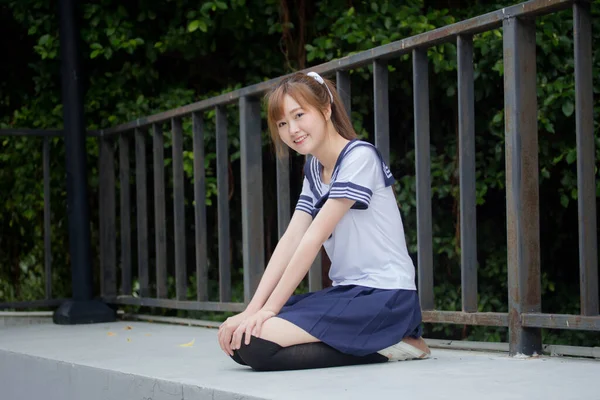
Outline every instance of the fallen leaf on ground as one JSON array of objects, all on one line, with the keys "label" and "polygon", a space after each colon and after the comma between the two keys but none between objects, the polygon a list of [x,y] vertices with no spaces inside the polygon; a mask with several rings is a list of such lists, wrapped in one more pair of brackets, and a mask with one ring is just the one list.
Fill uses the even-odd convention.
[{"label": "fallen leaf on ground", "polygon": [[181,346],[179,347],[192,347],[195,341],[195,337],[191,342],[179,345]]},{"label": "fallen leaf on ground", "polygon": [[129,338],[127,338],[127,342],[131,342],[131,339]]},{"label": "fallen leaf on ground", "polygon": [[127,326],[123,329],[128,330],[132,330],[132,327],[131,326]]},{"label": "fallen leaf on ground", "polygon": [[110,336],[116,336],[116,333],[112,332],[108,332],[107,335]]},{"label": "fallen leaf on ground", "polygon": [[151,334],[145,334],[145,336],[151,336]]}]

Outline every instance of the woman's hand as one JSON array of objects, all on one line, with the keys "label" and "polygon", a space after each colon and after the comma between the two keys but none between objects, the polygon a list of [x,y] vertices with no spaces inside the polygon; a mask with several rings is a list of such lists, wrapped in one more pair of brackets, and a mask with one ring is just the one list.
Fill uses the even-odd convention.
[{"label": "woman's hand", "polygon": [[261,310],[243,321],[234,332],[231,344],[231,348],[235,350],[239,349],[241,346],[242,337],[245,333],[245,344],[248,345],[252,335],[259,337],[260,336],[263,323],[270,318],[274,317],[276,315],[273,311]]},{"label": "woman's hand", "polygon": [[233,352],[231,345],[233,334],[243,321],[253,315],[253,313],[246,311],[229,318],[220,325],[218,335],[219,344],[222,349],[227,355],[232,356]]}]

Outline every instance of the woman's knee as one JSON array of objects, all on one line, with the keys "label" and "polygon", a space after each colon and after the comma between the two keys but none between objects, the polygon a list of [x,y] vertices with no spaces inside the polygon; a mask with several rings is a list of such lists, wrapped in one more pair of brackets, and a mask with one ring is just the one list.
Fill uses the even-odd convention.
[{"label": "woman's knee", "polygon": [[277,352],[283,348],[274,342],[273,342],[252,336],[249,344],[245,345],[245,336],[243,336],[241,345],[237,352],[238,354],[244,362],[246,364],[256,370],[263,371],[273,370],[275,367],[273,364],[273,358]]}]

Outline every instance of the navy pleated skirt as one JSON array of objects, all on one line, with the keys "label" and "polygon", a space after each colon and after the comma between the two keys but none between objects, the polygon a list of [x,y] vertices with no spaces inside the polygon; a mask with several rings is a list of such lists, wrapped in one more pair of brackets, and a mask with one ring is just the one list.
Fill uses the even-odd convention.
[{"label": "navy pleated skirt", "polygon": [[344,353],[359,356],[371,354],[397,343],[407,336],[418,338],[422,333],[422,317],[417,291],[398,289],[391,290],[372,288],[354,285],[340,285],[309,293],[292,296],[277,316],[298,326],[326,344]]}]

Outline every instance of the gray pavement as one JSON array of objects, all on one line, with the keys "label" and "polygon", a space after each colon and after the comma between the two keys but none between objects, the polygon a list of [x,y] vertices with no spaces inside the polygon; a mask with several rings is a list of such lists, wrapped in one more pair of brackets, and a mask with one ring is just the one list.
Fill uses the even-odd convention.
[{"label": "gray pavement", "polygon": [[564,358],[510,358],[506,354],[433,349],[432,359],[375,365],[286,372],[256,372],[238,365],[223,354],[216,342],[216,329],[151,323],[118,321],[114,323],[74,326],[42,325],[0,327],[0,400],[142,399],[146,400],[247,399],[459,399],[463,400],[478,399],[599,399],[600,361]]}]

